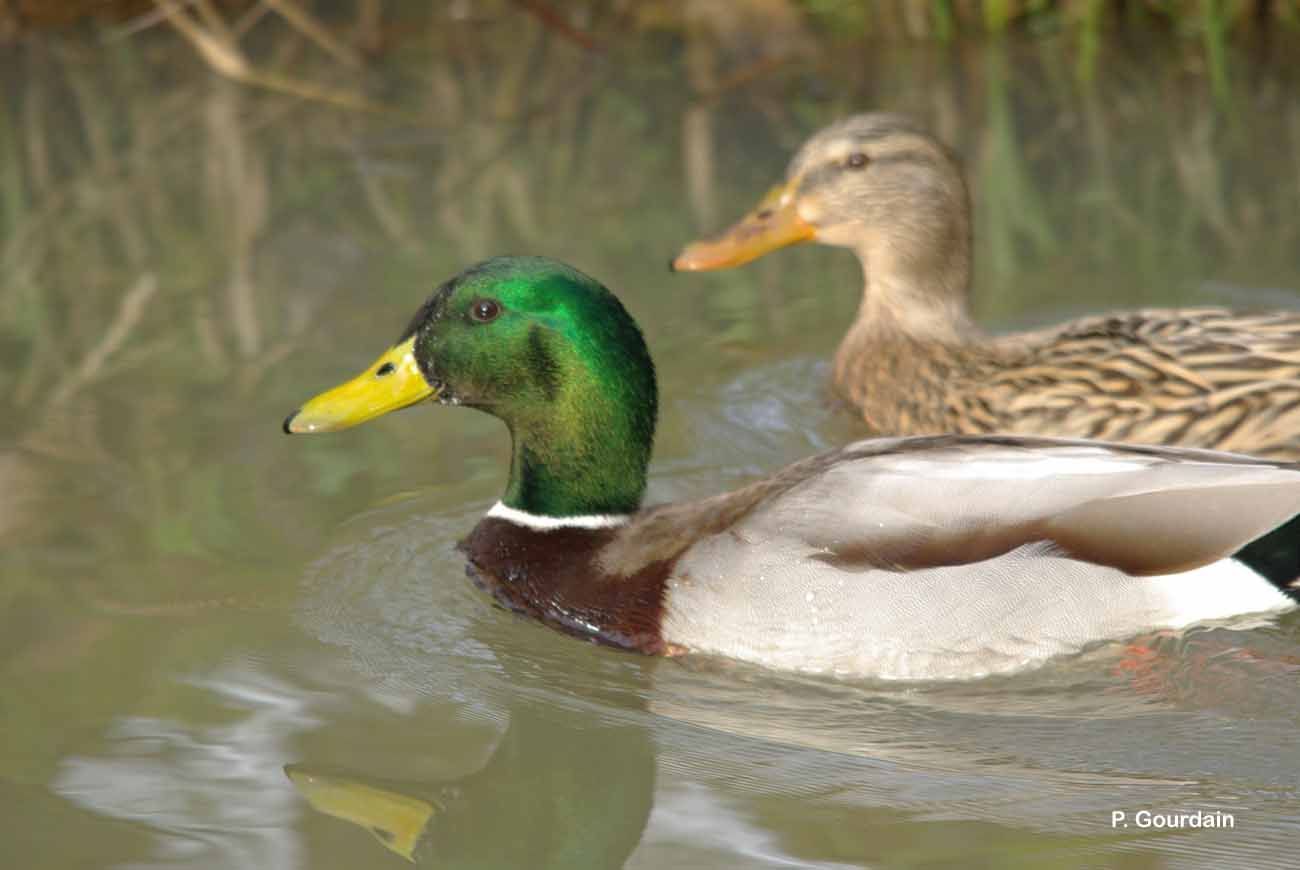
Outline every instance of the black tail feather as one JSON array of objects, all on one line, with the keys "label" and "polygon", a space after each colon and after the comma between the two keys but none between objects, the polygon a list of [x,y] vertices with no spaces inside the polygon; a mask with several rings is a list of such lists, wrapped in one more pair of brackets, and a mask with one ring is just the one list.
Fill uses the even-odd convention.
[{"label": "black tail feather", "polygon": [[1300,514],[1281,526],[1255,540],[1238,550],[1233,556],[1263,576],[1294,600],[1300,601]]}]

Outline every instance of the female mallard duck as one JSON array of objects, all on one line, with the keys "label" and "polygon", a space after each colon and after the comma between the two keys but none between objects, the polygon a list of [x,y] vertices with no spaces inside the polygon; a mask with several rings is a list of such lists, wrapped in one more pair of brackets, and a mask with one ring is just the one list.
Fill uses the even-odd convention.
[{"label": "female mallard duck", "polygon": [[1279,458],[1300,459],[1300,312],[1241,314],[1218,308],[1138,311],[1091,317],[1041,331],[988,338],[971,322],[966,304],[971,273],[969,199],[960,166],[942,145],[904,117],[869,113],[834,124],[810,138],[790,163],[785,183],[768,194],[751,213],[716,239],[690,244],[672,264],[679,270],[707,270],[742,264],[778,248],[809,239],[853,249],[867,277],[860,312],[836,353],[833,375],[836,390],[859,409],[873,432],[896,435],[1004,432],[1217,448]]},{"label": "female mallard duck", "polygon": [[865,441],[804,460],[743,489],[695,502],[641,508],[656,419],[655,372],[639,329],[613,294],[592,279],[554,260],[500,257],[477,265],[442,285],[421,307],[395,345],[358,377],[311,400],[284,421],[286,433],[338,430],[426,399],[485,410],[504,421],[514,441],[506,493],[460,544],[474,580],[505,607],[594,642],[660,655],[714,653],[777,668],[891,678],[956,678],[1010,671],[1106,638],[1291,606],[1285,591],[1300,571],[1300,470],[1261,460],[1194,450],[1008,437],[938,437]]}]

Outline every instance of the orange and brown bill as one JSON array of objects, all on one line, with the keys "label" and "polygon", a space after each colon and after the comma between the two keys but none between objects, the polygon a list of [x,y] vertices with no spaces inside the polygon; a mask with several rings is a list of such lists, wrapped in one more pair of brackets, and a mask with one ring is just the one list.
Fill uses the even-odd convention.
[{"label": "orange and brown bill", "polygon": [[816,229],[800,217],[796,208],[794,192],[788,185],[778,185],[771,190],[752,211],[718,237],[689,244],[672,263],[674,271],[702,271],[726,268],[742,265],[780,248],[812,239]]}]

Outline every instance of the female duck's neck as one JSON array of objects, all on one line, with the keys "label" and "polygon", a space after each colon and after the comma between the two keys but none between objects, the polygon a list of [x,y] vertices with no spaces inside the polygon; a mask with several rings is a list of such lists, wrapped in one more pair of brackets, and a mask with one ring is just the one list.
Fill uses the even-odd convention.
[{"label": "female duck's neck", "polygon": [[944,251],[911,251],[891,243],[868,246],[857,251],[864,273],[864,294],[855,329],[866,329],[878,335],[901,333],[911,338],[953,344],[965,343],[979,334],[969,316],[967,304],[970,272],[969,244],[956,244]]},{"label": "female duck's neck", "polygon": [[965,312],[964,274],[958,279],[956,267],[949,279],[963,281],[958,289],[929,283],[934,277],[898,269],[885,257],[869,258],[860,254],[867,279],[860,311],[838,348],[834,359],[833,380],[838,393],[861,409],[871,428],[882,434],[912,434],[948,432],[939,409],[941,403],[921,401],[917,398],[945,388],[954,371],[962,370],[971,356],[983,354],[982,335]]}]

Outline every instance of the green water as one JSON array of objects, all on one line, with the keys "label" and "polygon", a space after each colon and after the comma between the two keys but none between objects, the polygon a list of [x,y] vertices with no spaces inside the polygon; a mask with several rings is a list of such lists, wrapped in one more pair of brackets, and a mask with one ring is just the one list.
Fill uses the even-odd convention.
[{"label": "green water", "polygon": [[[0,865],[19,867],[405,867],[405,857],[437,867],[1293,866],[1300,811],[1300,622],[1293,616],[1251,631],[1201,630],[1154,640],[1122,661],[1107,650],[1014,678],[944,686],[849,684],[785,677],[716,662],[656,662],[594,648],[499,612],[470,587],[453,544],[501,493],[509,443],[499,422],[464,409],[421,407],[333,437],[285,439],[279,423],[300,401],[373,361],[435,284],[485,255],[522,252],[560,257],[608,283],[641,322],[658,364],[663,400],[651,499],[707,495],[854,436],[854,421],[827,405],[824,362],[854,311],[860,276],[844,251],[789,250],[733,273],[674,277],[665,265],[681,244],[738,216],[778,177],[792,148],[823,123],[865,107],[913,111],[963,154],[977,197],[978,316],[992,328],[1013,328],[1106,308],[1222,301],[1247,308],[1300,302],[1300,79],[1295,42],[1229,53],[1228,103],[1217,103],[1195,39],[1100,48],[1091,85],[1079,85],[1068,39],[891,48],[799,28],[626,29],[594,56],[524,16],[463,17],[452,4],[391,44],[363,77],[269,21],[247,35],[249,56],[269,71],[364,95],[386,111],[350,111],[219,80],[172,31],[28,40],[0,57],[0,813]],[[1232,811],[1235,830],[1113,829],[1111,812]],[[790,60],[754,67],[754,57],[790,48]]]}]

